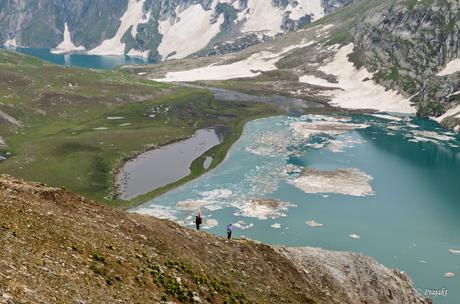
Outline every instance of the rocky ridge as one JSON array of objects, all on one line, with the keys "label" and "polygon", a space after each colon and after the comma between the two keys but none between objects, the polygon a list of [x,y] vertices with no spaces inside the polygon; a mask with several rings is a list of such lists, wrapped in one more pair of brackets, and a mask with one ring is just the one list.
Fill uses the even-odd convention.
[{"label": "rocky ridge", "polygon": [[52,188],[42,184],[27,183],[2,174],[0,178],[0,241],[2,248],[0,252],[0,303],[112,303],[117,301],[133,303],[172,303],[309,303],[431,303],[416,292],[407,276],[399,271],[388,269],[369,258],[356,253],[334,252],[311,248],[295,248],[273,247],[247,240],[239,239],[228,242],[221,238],[205,233],[193,231],[171,222],[109,208],[75,195],[63,189]]},{"label": "rocky ridge", "polygon": [[[197,55],[221,54],[242,49],[248,46],[264,41],[269,37],[295,30],[352,1],[350,0],[325,0],[303,1],[274,0],[266,4],[264,0],[238,0],[226,1],[216,0],[212,1],[206,0],[117,0],[108,2],[100,0],[62,0],[56,1],[38,0],[31,3],[15,0],[0,4],[0,45],[47,48],[55,48],[65,39],[65,29],[67,24],[72,43],[87,50],[95,50],[96,54],[106,54],[113,52],[135,56],[142,56],[154,61],[160,61],[169,58],[181,58],[204,49],[212,50]],[[180,45],[198,45],[181,53],[177,48],[163,47],[175,40]],[[109,47],[98,49],[105,41]],[[223,48],[218,47],[223,43],[227,45]]]},{"label": "rocky ridge", "polygon": [[[418,114],[425,117],[431,116],[438,117],[460,102],[460,94],[455,94],[460,91],[460,72],[445,74],[439,73],[446,65],[460,57],[460,1],[436,0],[434,1],[399,1],[390,3],[358,20],[351,31],[354,36],[355,50],[362,62],[374,75],[374,80],[390,88],[395,88],[417,105]],[[451,120],[450,124],[454,127],[456,122]]]}]

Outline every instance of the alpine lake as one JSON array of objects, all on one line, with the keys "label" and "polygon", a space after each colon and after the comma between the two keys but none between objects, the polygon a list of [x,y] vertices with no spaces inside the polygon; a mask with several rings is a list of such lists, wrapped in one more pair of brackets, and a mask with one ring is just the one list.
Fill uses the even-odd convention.
[{"label": "alpine lake", "polygon": [[[224,236],[226,224],[235,223],[235,237],[244,237],[271,244],[294,246],[310,246],[333,250],[353,251],[369,255],[386,266],[407,272],[423,295],[432,297],[434,303],[460,303],[460,165],[460,136],[444,129],[432,121],[409,116],[360,114],[356,115],[330,115],[276,116],[247,122],[242,136],[231,148],[225,160],[217,167],[193,181],[172,190],[136,208],[131,211],[174,220],[183,225],[192,227],[195,214],[200,211],[204,219],[203,227],[212,233]],[[146,64],[144,60],[121,56],[91,56],[80,54],[56,55],[45,49],[17,49],[16,50],[60,65],[99,69],[107,69],[126,64]]]}]

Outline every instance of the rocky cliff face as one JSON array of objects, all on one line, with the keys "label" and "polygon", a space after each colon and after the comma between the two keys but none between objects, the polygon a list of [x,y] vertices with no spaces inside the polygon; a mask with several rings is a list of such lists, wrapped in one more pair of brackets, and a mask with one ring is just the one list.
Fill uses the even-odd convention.
[{"label": "rocky cliff face", "polygon": [[0,176],[0,303],[113,303],[118,301],[128,303],[358,303],[430,303],[417,294],[406,275],[385,268],[369,258],[357,254],[334,252],[310,248],[276,248],[246,240],[235,240],[228,242],[223,239],[203,232],[199,233],[167,221],[108,208],[74,195],[62,189],[51,188],[41,184],[26,183],[7,176]]},{"label": "rocky cliff face", "polygon": [[[456,61],[460,56],[460,1],[454,0],[414,1],[398,1],[387,5],[363,18],[359,19],[352,31],[354,35],[356,50],[362,59],[365,66],[374,73],[374,79],[389,88],[395,88],[406,97],[412,96],[411,100],[417,104],[418,114],[425,117],[430,116],[439,116],[460,102],[460,94],[456,94],[460,89],[460,75]],[[457,65],[457,73],[454,68],[451,72],[440,73],[447,64]]]},{"label": "rocky cliff face", "polygon": [[68,24],[69,38],[73,45],[83,47],[94,54],[125,54],[147,57],[155,61],[182,58],[204,49],[209,50],[198,54],[206,56],[231,52],[259,43],[279,34],[295,30],[352,1],[350,0],[305,0],[299,1],[277,0],[270,1],[260,0],[233,0],[229,1],[213,0],[113,0],[109,1],[95,0],[60,0],[56,1],[44,0],[25,1],[19,0],[11,0],[0,3],[0,44],[15,45],[27,47],[54,48],[66,39],[65,25]]}]

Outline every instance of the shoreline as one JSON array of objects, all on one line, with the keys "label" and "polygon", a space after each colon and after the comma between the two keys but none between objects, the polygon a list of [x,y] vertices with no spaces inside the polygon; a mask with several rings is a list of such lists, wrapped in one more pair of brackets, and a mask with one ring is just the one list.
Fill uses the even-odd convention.
[{"label": "shoreline", "polygon": [[[278,113],[268,113],[241,120],[236,122],[232,125],[226,125],[228,132],[224,139],[221,143],[206,151],[192,162],[190,166],[191,173],[183,178],[159,188],[154,189],[144,194],[138,196],[130,200],[124,200],[117,198],[106,202],[110,205],[119,209],[128,210],[137,207],[161,195],[198,178],[214,169],[224,161],[227,156],[228,152],[236,141],[240,139],[246,123],[257,119],[275,116],[282,114],[280,110]],[[127,158],[121,159],[113,170],[112,183],[109,195],[117,195],[117,191],[116,178],[124,164],[143,153],[180,141],[191,138],[191,136],[174,140],[163,145],[151,148],[147,148],[143,151],[134,153]],[[203,166],[203,162],[207,156],[211,156],[213,159],[210,166],[206,169]]]},{"label": "shoreline", "polygon": [[[118,187],[116,182],[116,178],[125,163],[135,158],[141,154],[174,143],[191,138],[193,135],[175,140],[173,140],[165,144],[151,148],[147,148],[139,152],[134,153],[127,158],[122,159],[113,171],[112,184],[110,195],[115,199],[107,202],[114,207],[128,210],[139,206],[155,198],[179,187],[200,177],[204,174],[211,171],[222,163],[228,155],[228,152],[236,141],[239,140],[247,123],[258,119],[277,116],[285,114],[280,109],[279,113],[269,113],[241,120],[235,123],[236,126],[227,126],[229,130],[222,143],[208,150],[193,161],[190,167],[191,173],[183,178],[159,188],[154,189],[146,193],[129,200],[123,200],[116,197]],[[325,104],[324,108],[309,108],[303,110],[304,114],[322,114],[326,115],[343,114],[363,114],[377,112],[372,110],[367,111],[362,109],[346,109]],[[208,156],[213,157],[213,161],[206,170],[203,166],[204,159]],[[214,153],[216,155],[208,155]]]}]

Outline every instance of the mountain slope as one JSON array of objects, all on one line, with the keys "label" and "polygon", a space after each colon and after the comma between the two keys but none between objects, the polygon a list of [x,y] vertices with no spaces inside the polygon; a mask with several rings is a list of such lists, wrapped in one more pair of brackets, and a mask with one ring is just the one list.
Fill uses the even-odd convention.
[{"label": "mountain slope", "polygon": [[[11,0],[0,3],[0,43],[13,46],[53,48],[58,47],[57,52],[88,50],[90,54],[111,55],[119,55],[126,54],[145,57],[155,61],[182,58],[202,50],[201,55],[219,54],[241,49],[271,38],[279,34],[297,29],[352,1],[350,0],[305,0],[299,1],[275,0],[271,1],[261,0],[189,0],[114,0],[110,1],[94,0],[60,0],[56,1],[44,0],[36,0],[26,4],[18,0]],[[64,48],[63,45],[78,46]]]},{"label": "mountain slope", "polygon": [[195,81],[214,86],[263,92],[282,92],[287,95],[326,103],[343,108],[392,112],[415,113],[424,117],[437,117],[445,125],[455,130],[460,130],[460,31],[459,1],[455,0],[409,1],[404,0],[390,1],[362,0],[344,7],[305,28],[234,54],[198,60],[187,59],[148,67],[125,67],[129,71],[148,73],[144,77],[166,82],[186,82]]},{"label": "mountain slope", "polygon": [[108,208],[70,193],[63,189],[51,188],[41,184],[28,183],[3,175],[0,179],[0,302],[8,303],[113,303],[118,301],[130,303],[159,303],[165,301],[188,303],[373,303],[430,303],[421,298],[412,287],[407,275],[387,269],[365,256],[353,253],[333,252],[311,248],[275,248],[245,240],[233,240],[229,242],[206,233],[199,233],[170,222]]}]

